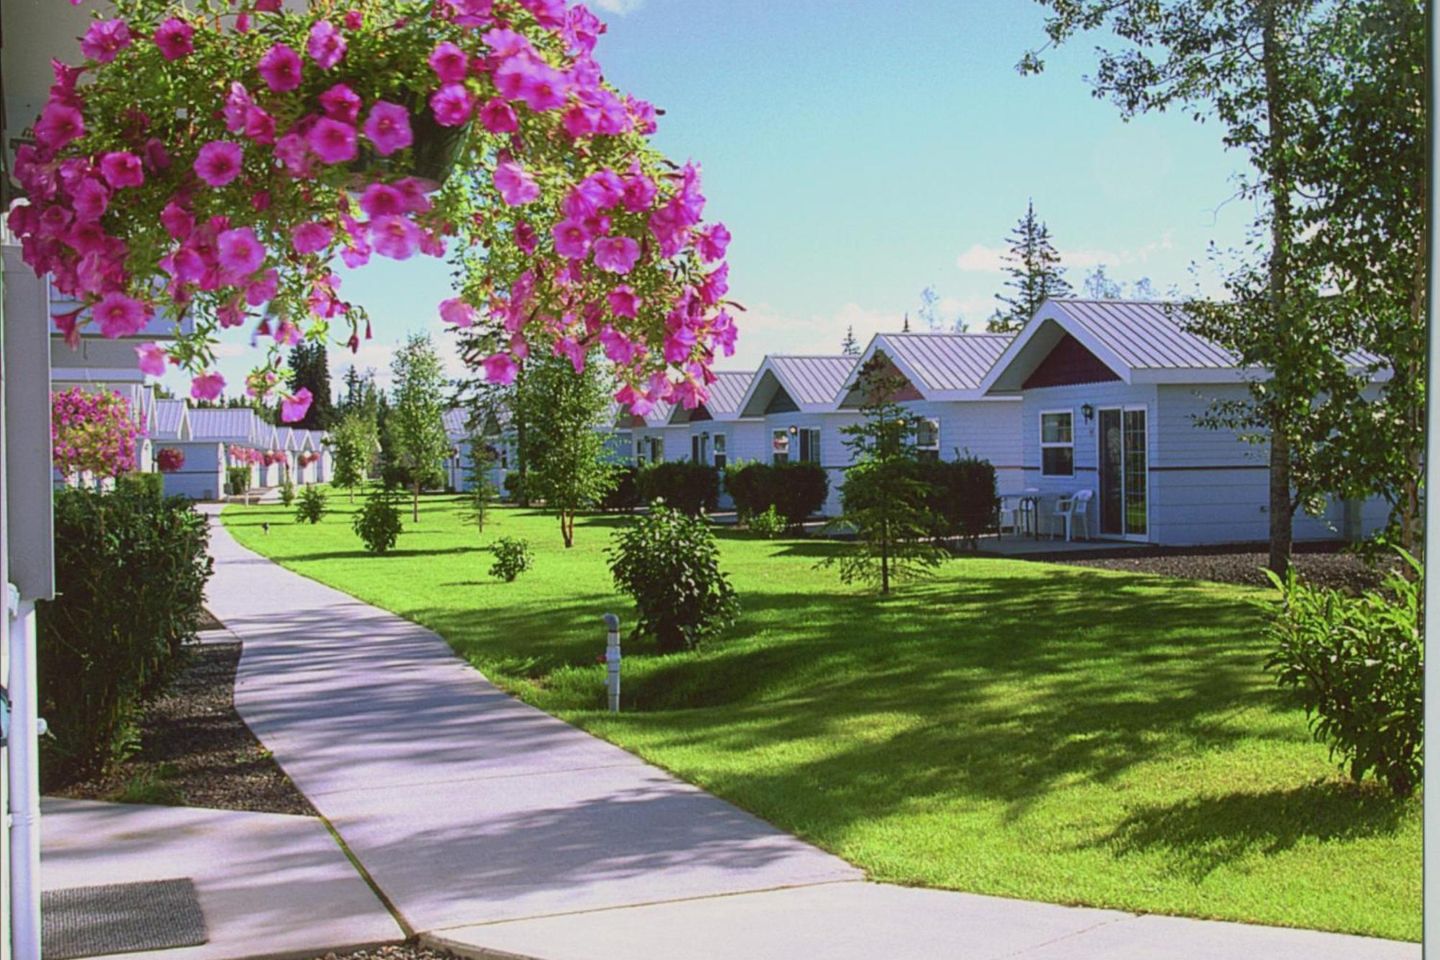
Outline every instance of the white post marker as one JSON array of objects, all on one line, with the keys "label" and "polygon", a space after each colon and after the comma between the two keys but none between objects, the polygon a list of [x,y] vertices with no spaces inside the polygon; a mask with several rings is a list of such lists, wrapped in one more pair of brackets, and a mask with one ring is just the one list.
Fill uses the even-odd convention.
[{"label": "white post marker", "polygon": [[7,752],[10,813],[9,839],[11,900],[10,930],[13,960],[40,960],[40,819],[38,777],[38,738],[44,731],[44,721],[37,717],[36,679],[34,670],[36,632],[34,602],[21,600],[13,585],[7,589],[10,655],[9,692],[12,706],[11,725]]},{"label": "white post marker", "polygon": [[607,685],[609,712],[618,713],[620,708],[620,692],[621,652],[619,630],[619,619],[616,615],[608,613],[603,616],[607,631],[607,645],[605,658],[607,666]]}]

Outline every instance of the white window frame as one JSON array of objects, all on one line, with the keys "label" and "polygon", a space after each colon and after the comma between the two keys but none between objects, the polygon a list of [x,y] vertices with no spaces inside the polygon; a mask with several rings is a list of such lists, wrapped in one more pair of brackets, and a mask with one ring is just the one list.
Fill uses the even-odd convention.
[{"label": "white window frame", "polygon": [[787,464],[791,462],[791,444],[788,428],[772,429],[772,444],[771,448],[772,464]]},{"label": "white window frame", "polygon": [[[1075,412],[1073,408],[1043,410],[1039,412],[1038,427],[1039,427],[1040,471],[1041,476],[1047,478],[1073,478],[1075,474]],[[1047,416],[1062,416],[1069,417],[1069,431],[1070,439],[1066,441],[1045,441],[1044,423]],[[1051,473],[1046,471],[1045,462],[1045,453],[1046,449],[1069,449],[1071,453],[1070,461],[1071,468],[1069,473]]]},{"label": "white window frame", "polygon": [[[712,465],[719,469],[723,469],[728,463],[728,448],[727,435],[723,433],[714,433],[711,439],[711,451]],[[724,463],[720,462],[723,458]]]},{"label": "white window frame", "polygon": [[917,455],[922,459],[927,459],[926,454],[933,454],[933,459],[940,460],[939,452],[941,447],[941,426],[938,418],[921,418],[921,423],[930,427],[933,431],[933,444],[920,444],[920,427],[916,431],[916,447]]}]

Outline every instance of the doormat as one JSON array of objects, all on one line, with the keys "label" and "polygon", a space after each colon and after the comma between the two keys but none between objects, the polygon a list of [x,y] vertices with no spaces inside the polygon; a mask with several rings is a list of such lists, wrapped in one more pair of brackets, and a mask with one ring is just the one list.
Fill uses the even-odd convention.
[{"label": "doormat", "polygon": [[206,926],[193,883],[188,878],[60,889],[42,892],[42,960],[68,960],[112,954],[200,945],[208,941]]}]

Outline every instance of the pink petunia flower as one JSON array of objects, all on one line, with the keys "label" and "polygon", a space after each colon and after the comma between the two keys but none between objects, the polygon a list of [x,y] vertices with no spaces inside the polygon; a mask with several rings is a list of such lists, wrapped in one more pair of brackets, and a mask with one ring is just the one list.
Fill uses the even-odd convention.
[{"label": "pink petunia flower", "polygon": [[491,133],[508,133],[518,130],[519,125],[517,116],[513,108],[504,100],[500,98],[494,98],[481,107],[478,115],[482,126]]},{"label": "pink petunia flower", "polygon": [[110,197],[110,190],[96,178],[87,177],[76,186],[72,193],[72,203],[77,221],[96,221],[105,214]]},{"label": "pink petunia flower", "polygon": [[302,420],[312,405],[313,399],[311,392],[308,388],[302,387],[293,395],[282,398],[281,409],[281,421],[291,423]]},{"label": "pink petunia flower", "polygon": [[191,397],[197,400],[213,401],[220,397],[226,384],[222,375],[217,372],[208,372],[194,377],[191,383]]},{"label": "pink petunia flower", "polygon": [[249,276],[257,271],[263,263],[266,251],[250,226],[226,230],[220,233],[217,240],[218,259],[222,273],[232,283]]},{"label": "pink petunia flower", "polygon": [[404,260],[412,257],[420,242],[420,229],[404,216],[385,216],[373,220],[370,225],[370,240],[374,250],[381,255],[397,260]]},{"label": "pink petunia flower", "polygon": [[227,141],[212,141],[201,147],[194,164],[194,169],[199,178],[213,188],[223,187],[235,180],[240,174],[242,169],[243,151],[240,145]]},{"label": "pink petunia flower", "polygon": [[477,315],[476,309],[459,298],[450,298],[441,302],[439,310],[442,321],[453,324],[458,327],[467,328],[474,325]]},{"label": "pink petunia flower", "polygon": [[518,370],[518,366],[513,358],[507,354],[498,353],[485,358],[482,362],[484,376],[489,382],[504,385],[510,385],[514,383]]},{"label": "pink petunia flower", "polygon": [[186,57],[194,50],[193,38],[194,28],[183,20],[173,17],[164,21],[155,31],[154,41],[166,60],[172,61]]},{"label": "pink petunia flower", "polygon": [[408,206],[405,195],[394,187],[379,183],[373,183],[366,188],[359,201],[362,211],[370,218],[396,215],[406,212]]},{"label": "pink petunia flower", "polygon": [[533,254],[538,246],[538,235],[534,227],[525,220],[518,220],[513,228],[516,245],[527,255]]},{"label": "pink petunia flower", "polygon": [[442,84],[461,83],[468,73],[468,58],[465,52],[456,44],[446,41],[437,45],[428,57],[428,62]]},{"label": "pink petunia flower", "polygon": [[112,339],[124,336],[132,336],[144,328],[147,320],[147,308],[139,301],[119,293],[112,292],[105,295],[92,309],[92,315],[104,337]]},{"label": "pink petunia flower", "polygon": [[287,92],[297,89],[300,85],[302,77],[302,60],[295,50],[283,43],[275,43],[261,59],[258,65],[259,72],[269,88],[276,92]]},{"label": "pink petunia flower", "polygon": [[594,242],[594,261],[597,267],[605,271],[621,275],[629,274],[640,257],[640,245],[631,237],[602,237]]},{"label": "pink petunia flower", "polygon": [[533,177],[518,164],[513,161],[507,161],[497,165],[492,181],[505,203],[510,206],[521,206],[534,201],[540,196],[540,189]]},{"label": "pink petunia flower", "polygon": [[312,27],[307,38],[306,51],[312,60],[323,70],[328,70],[335,66],[344,57],[348,45],[342,34],[329,22],[322,20],[315,23]]},{"label": "pink petunia flower", "polygon": [[341,83],[333,86],[320,95],[318,99],[324,114],[329,117],[347,123],[354,124],[358,119],[362,103],[361,99],[348,85]]},{"label": "pink petunia flower", "polygon": [[334,233],[333,228],[324,223],[312,221],[296,225],[291,232],[292,246],[298,254],[308,254],[321,252],[329,246],[333,238]]},{"label": "pink petunia flower", "polygon": [[69,105],[52,100],[47,104],[35,126],[35,135],[39,144],[53,151],[59,150],[74,140],[84,136],[86,129],[81,112]]},{"label": "pink petunia flower", "polygon": [[372,106],[363,128],[365,135],[374,145],[377,152],[383,156],[387,156],[412,144],[413,138],[408,110],[401,105],[385,101],[378,101]]},{"label": "pink petunia flower", "polygon": [[278,292],[279,278],[278,270],[271,268],[260,275],[259,279],[254,280],[245,287],[244,295],[246,303],[252,306],[259,306],[273,299]]},{"label": "pink petunia flower", "polygon": [[731,239],[731,234],[723,223],[715,223],[696,232],[695,241],[695,248],[706,263],[712,263],[723,259]]},{"label": "pink petunia flower", "polygon": [[431,96],[429,103],[436,120],[441,126],[450,127],[463,126],[470,118],[474,104],[473,97],[463,84],[453,83],[444,85]]},{"label": "pink petunia flower", "polygon": [[114,60],[119,51],[129,46],[133,40],[128,25],[123,19],[93,21],[82,39],[81,46],[82,53],[87,57],[103,64]]},{"label": "pink petunia flower", "polygon": [[633,289],[627,284],[619,285],[606,296],[612,314],[617,317],[630,318],[636,318],[641,301]]},{"label": "pink petunia flower", "polygon": [[331,164],[347,163],[354,160],[357,155],[357,143],[356,132],[353,126],[328,118],[320,118],[311,129],[306,139],[306,143],[316,156],[324,163]]},{"label": "pink petunia flower", "polygon": [[103,156],[100,164],[102,176],[111,187],[117,189],[140,186],[145,182],[141,159],[136,155],[125,151],[114,151]]},{"label": "pink petunia flower", "polygon": [[579,260],[588,255],[591,245],[591,236],[582,221],[567,218],[553,228],[555,251],[562,256],[572,260]]},{"label": "pink petunia flower", "polygon": [[168,353],[157,343],[152,342],[139,345],[135,348],[138,359],[138,367],[141,372],[150,376],[162,376],[165,372]]}]

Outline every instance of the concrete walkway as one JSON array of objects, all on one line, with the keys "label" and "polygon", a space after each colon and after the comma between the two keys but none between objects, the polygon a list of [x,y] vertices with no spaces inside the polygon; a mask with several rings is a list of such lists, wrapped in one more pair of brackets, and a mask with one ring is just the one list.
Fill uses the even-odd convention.
[{"label": "concrete walkway", "polygon": [[245,644],[236,687],[236,708],[298,786],[332,825],[410,930],[467,956],[570,960],[627,958],[856,958],[1153,957],[1181,960],[1258,956],[1280,960],[1415,960],[1417,945],[1240,925],[1164,919],[865,883],[857,869],[614,747],[501,693],[429,631],[288,571],[238,546],[218,522],[211,525],[216,570],[207,605]]}]

